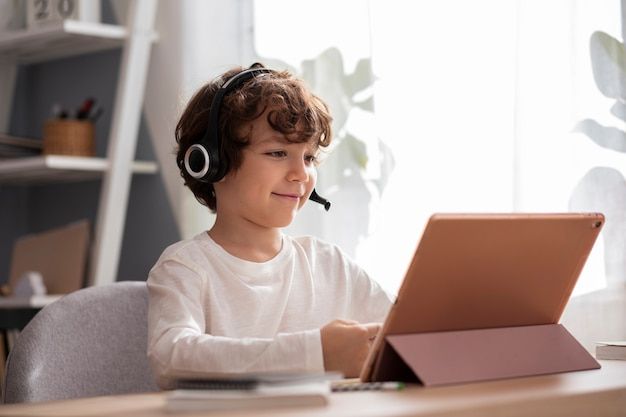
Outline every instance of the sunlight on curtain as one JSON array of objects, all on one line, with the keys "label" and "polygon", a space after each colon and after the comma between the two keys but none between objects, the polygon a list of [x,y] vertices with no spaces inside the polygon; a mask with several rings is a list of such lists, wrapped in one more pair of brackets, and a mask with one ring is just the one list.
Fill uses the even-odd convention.
[{"label": "sunlight on curtain", "polygon": [[[320,193],[327,193],[336,204],[328,215],[308,206],[290,231],[317,235],[341,245],[389,291],[396,291],[427,217],[434,212],[538,212],[603,211],[607,216],[607,224],[582,275],[565,318],[589,349],[593,338],[626,338],[623,315],[626,274],[626,185],[623,178],[626,147],[624,92],[626,81],[620,0],[564,0],[547,2],[538,0],[460,0],[405,2],[397,0],[292,2],[273,0],[255,0],[255,44],[258,56],[282,61],[306,75],[306,68],[318,68],[311,86],[341,114],[336,127],[340,144],[320,169]],[[353,101],[329,87],[329,78],[355,79],[361,60],[371,72],[372,115],[360,121],[354,114],[369,115]],[[596,43],[613,45],[609,53],[596,53],[593,72],[589,41],[598,30],[618,40],[612,43],[595,34]],[[622,72],[611,79],[610,56],[620,62]],[[600,89],[598,77],[617,86]],[[328,59],[327,50],[334,47],[340,58]],[[386,165],[375,165],[390,150]],[[617,99],[603,90],[616,90]]]},{"label": "sunlight on curtain", "polygon": [[382,197],[379,222],[359,248],[357,259],[389,288],[398,287],[426,220],[434,212],[497,212],[513,210],[514,66],[514,8],[511,2],[482,0],[470,2],[458,1],[401,2],[375,1],[371,3],[373,70],[378,79],[375,90],[376,115],[381,135],[392,149],[397,164]]},{"label": "sunlight on curtain", "polygon": [[[590,351],[597,340],[617,340],[626,338],[625,296],[626,268],[626,184],[624,180],[624,153],[626,149],[626,112],[621,111],[625,99],[626,73],[623,42],[623,13],[617,0],[592,1],[588,0],[570,1],[563,0],[551,2],[521,2],[518,15],[520,31],[519,46],[517,157],[519,173],[516,191],[519,210],[528,211],[600,211],[606,215],[606,223],[562,319],[566,326]],[[609,51],[593,43],[599,32],[616,39]],[[607,95],[607,90],[620,91],[612,98]],[[621,64],[621,72],[613,70]]]},{"label": "sunlight on curtain", "polygon": [[[589,55],[589,39],[594,31],[601,30],[621,36],[619,1],[562,1],[550,2],[521,2],[518,14],[520,32],[518,48],[518,90],[517,94],[518,136],[516,155],[519,169],[519,180],[516,188],[517,208],[522,211],[579,211],[584,210],[605,212],[607,219],[603,236],[615,220],[606,209],[586,202],[571,204],[577,185],[588,171],[595,166],[620,166],[623,162],[623,155],[603,149],[573,130],[578,122],[591,116],[605,121],[609,115],[610,101],[598,92],[594,82]],[[605,287],[605,239],[599,238],[574,294],[582,294]]]},{"label": "sunlight on curtain", "polygon": [[[413,2],[391,1],[311,2],[310,8],[301,9],[306,3],[298,3],[298,10],[289,2],[257,0],[255,4],[255,36],[257,53],[262,57],[278,57],[296,67],[302,60],[315,58],[327,48],[333,46],[340,50],[346,64],[346,72],[350,72],[358,59],[372,58],[375,119],[372,127],[381,143],[391,149],[394,163],[383,188],[362,186],[369,194],[368,198],[342,199],[342,193],[353,195],[350,190],[340,189],[331,196],[335,205],[321,222],[332,222],[337,215],[343,219],[331,228],[312,229],[305,211],[293,229],[319,235],[341,245],[389,291],[396,291],[428,216],[436,211],[511,211],[513,207],[513,162],[515,62],[515,38],[514,3],[494,0]],[[328,165],[322,165],[319,172],[322,177],[327,173]],[[296,15],[307,16],[306,20],[288,18]]]}]

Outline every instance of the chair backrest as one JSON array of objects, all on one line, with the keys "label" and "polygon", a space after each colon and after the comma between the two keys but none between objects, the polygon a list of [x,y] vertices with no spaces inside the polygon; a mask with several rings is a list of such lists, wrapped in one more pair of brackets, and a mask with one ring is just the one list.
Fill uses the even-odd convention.
[{"label": "chair backrest", "polygon": [[145,282],[132,282],[128,281],[78,290],[45,307],[31,321],[19,335],[9,355],[5,373],[4,403],[33,402],[95,396],[154,391],[158,390],[147,358],[147,322],[148,292]]}]

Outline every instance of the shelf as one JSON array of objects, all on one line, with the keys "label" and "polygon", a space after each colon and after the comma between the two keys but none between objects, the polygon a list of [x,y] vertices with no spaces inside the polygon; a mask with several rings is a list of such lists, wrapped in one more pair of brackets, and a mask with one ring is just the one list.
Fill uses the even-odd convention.
[{"label": "shelf", "polygon": [[[109,163],[105,158],[64,156],[58,155],[41,156],[0,160],[0,184],[7,185],[39,185],[51,183],[88,181],[100,178],[108,168]],[[155,174],[158,169],[156,163],[147,161],[134,161],[132,165],[133,174]]]},{"label": "shelf", "polygon": [[9,296],[0,298],[0,311],[4,309],[25,308],[42,308],[61,298],[63,295],[58,294],[54,295],[35,295],[26,297],[22,296]]},{"label": "shelf", "polygon": [[[18,31],[0,33],[0,90],[14,91],[18,65],[44,62],[67,57],[78,56],[106,50],[120,50],[117,84],[108,140],[106,158],[75,157],[56,155],[42,155],[0,159],[0,188],[6,186],[58,184],[89,181],[101,179],[100,194],[87,276],[87,285],[99,285],[115,282],[118,277],[118,268],[128,204],[132,174],[152,174],[157,172],[157,163],[150,161],[132,161],[138,137],[138,131],[152,45],[158,38],[154,28],[158,0],[129,0],[126,26],[67,20]],[[0,94],[0,130],[6,131],[10,114],[11,97]],[[8,155],[12,145],[6,144],[4,151]],[[68,89],[72,89],[71,80],[66,80]],[[97,76],[102,76],[96,68],[93,73]],[[42,68],[43,73],[52,70],[48,68]]]},{"label": "shelf", "polygon": [[0,36],[0,56],[13,57],[17,63],[33,63],[87,53],[122,47],[124,41],[127,36],[127,31],[125,27],[114,25],[68,20],[39,27],[11,32],[6,32]]}]

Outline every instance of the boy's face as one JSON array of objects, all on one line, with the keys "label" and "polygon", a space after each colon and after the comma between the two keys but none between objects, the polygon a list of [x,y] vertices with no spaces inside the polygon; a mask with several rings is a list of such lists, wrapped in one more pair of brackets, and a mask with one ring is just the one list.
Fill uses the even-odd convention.
[{"label": "boy's face", "polygon": [[231,221],[245,221],[266,228],[278,228],[287,226],[291,223],[299,209],[305,204],[315,185],[317,177],[315,158],[317,151],[314,141],[302,143],[292,143],[287,141],[284,135],[272,129],[267,120],[267,111],[259,117],[244,127],[249,134],[249,144],[243,151],[242,165],[236,170],[230,171],[223,180],[214,184],[216,194],[218,218],[227,218]]}]

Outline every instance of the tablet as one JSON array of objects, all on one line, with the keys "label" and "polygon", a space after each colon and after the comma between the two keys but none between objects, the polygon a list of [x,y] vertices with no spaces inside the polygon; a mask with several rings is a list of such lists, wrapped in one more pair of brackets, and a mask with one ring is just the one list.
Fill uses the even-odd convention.
[{"label": "tablet", "polygon": [[604,215],[597,213],[568,213],[564,214],[435,214],[429,219],[394,303],[375,341],[361,373],[362,381],[379,381],[381,357],[388,349],[384,349],[387,335],[391,335],[550,324],[558,322],[604,221]]}]

